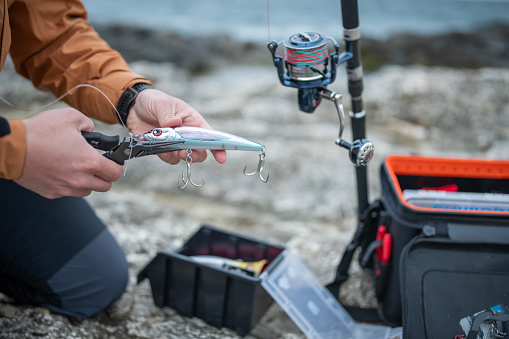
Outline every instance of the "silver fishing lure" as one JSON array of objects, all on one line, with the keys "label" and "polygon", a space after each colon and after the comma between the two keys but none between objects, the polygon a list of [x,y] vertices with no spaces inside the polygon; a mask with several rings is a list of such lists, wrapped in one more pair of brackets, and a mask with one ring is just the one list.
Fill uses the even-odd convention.
[{"label": "silver fishing lure", "polygon": [[95,148],[106,151],[105,156],[119,164],[124,165],[125,160],[154,154],[158,154],[180,150],[186,150],[187,155],[186,159],[187,171],[182,173],[182,179],[183,185],[181,185],[179,180],[179,188],[183,189],[190,183],[195,186],[203,186],[204,180],[202,176],[202,184],[196,184],[191,180],[192,149],[217,150],[234,150],[255,151],[259,151],[259,163],[256,171],[251,173],[246,173],[247,165],[244,169],[244,175],[258,175],[263,182],[267,182],[269,177],[263,178],[262,173],[265,161],[265,147],[258,143],[231,134],[209,129],[193,127],[178,127],[176,128],[156,128],[144,134],[133,134],[121,141],[119,136],[107,136],[97,132],[81,132],[86,140]]},{"label": "silver fishing lure", "polygon": [[219,150],[232,150],[255,151],[262,151],[263,145],[246,139],[241,137],[219,131],[209,129],[194,127],[178,127],[176,128],[156,128],[142,135],[144,139],[155,143],[172,141],[177,142],[182,142],[184,146],[180,149],[196,149]]}]

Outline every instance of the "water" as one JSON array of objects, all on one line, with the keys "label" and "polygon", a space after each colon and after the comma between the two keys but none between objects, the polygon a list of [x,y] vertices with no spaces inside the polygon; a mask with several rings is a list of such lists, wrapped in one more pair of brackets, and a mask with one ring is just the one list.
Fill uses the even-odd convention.
[{"label": "water", "polygon": [[[265,42],[270,39],[281,40],[297,32],[304,31],[313,31],[340,39],[342,35],[342,24],[340,0],[270,0],[268,17],[268,0],[149,0],[145,1],[125,0],[119,2],[115,0],[83,0],[89,11],[90,22],[104,24],[118,23],[153,29],[162,29],[190,35],[209,35],[217,33],[228,34],[234,38],[244,41]],[[384,38],[396,32],[411,32],[425,34],[441,33],[456,30],[466,31],[474,29],[479,26],[499,22],[509,23],[509,0],[359,0],[359,7],[361,32],[365,36]]]}]

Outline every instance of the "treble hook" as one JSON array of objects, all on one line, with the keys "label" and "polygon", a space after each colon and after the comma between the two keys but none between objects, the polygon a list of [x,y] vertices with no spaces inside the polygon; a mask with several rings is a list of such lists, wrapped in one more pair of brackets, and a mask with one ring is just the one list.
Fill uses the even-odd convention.
[{"label": "treble hook", "polygon": [[265,160],[265,146],[263,146],[260,151],[259,155],[259,159],[258,166],[256,171],[251,173],[246,173],[247,165],[245,166],[244,171],[243,170],[244,175],[250,176],[254,175],[258,173],[261,180],[266,183],[267,182],[269,178],[269,173],[266,178],[267,179],[264,179],[261,172],[263,171]]},{"label": "treble hook", "polygon": [[187,172],[187,176],[186,176],[183,171],[182,176],[182,180],[184,184],[182,187],[180,184],[180,178],[178,181],[178,188],[182,190],[190,183],[194,186],[196,187],[200,187],[204,185],[205,184],[203,174],[202,177],[202,184],[197,184],[192,181],[191,176],[191,171],[192,157],[191,159],[192,150],[187,148],[186,153],[187,155],[186,160]]}]

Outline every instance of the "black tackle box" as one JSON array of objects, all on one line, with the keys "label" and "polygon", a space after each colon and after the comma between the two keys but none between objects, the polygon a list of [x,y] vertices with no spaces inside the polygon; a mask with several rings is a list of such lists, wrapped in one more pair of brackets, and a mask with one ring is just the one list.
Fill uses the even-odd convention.
[{"label": "black tackle box", "polygon": [[216,267],[195,260],[195,256],[211,256],[250,262],[267,260],[267,271],[277,264],[286,248],[262,242],[206,225],[204,225],[179,249],[174,252],[159,252],[153,259],[138,275],[138,282],[149,279],[155,304],[160,307],[167,306],[188,317],[198,317],[214,327],[220,328],[225,327],[234,330],[241,336],[247,335],[260,319],[274,301],[262,286],[260,277],[243,270],[237,270],[226,267]]}]

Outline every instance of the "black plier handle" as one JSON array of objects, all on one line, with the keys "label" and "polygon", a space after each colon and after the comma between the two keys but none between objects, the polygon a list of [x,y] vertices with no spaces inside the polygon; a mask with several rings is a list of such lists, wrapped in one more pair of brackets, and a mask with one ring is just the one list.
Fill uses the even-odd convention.
[{"label": "black plier handle", "polygon": [[110,136],[97,132],[82,132],[83,137],[85,138],[90,145],[97,149],[105,151],[104,156],[121,165],[124,165],[125,160],[131,159],[148,155],[164,153],[184,149],[183,145],[184,141],[169,141],[159,142],[143,141],[133,137],[126,137],[122,140],[120,140],[120,136]]}]

